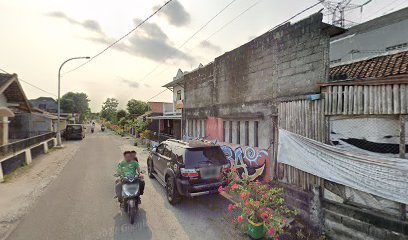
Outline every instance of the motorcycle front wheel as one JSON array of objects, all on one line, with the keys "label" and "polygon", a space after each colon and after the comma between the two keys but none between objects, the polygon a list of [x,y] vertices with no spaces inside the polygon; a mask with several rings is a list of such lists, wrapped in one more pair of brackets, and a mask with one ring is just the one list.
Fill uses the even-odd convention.
[{"label": "motorcycle front wheel", "polygon": [[128,212],[131,225],[132,224],[134,224],[136,216],[138,205],[137,207],[137,203],[133,203],[135,204],[129,204],[129,208]]}]

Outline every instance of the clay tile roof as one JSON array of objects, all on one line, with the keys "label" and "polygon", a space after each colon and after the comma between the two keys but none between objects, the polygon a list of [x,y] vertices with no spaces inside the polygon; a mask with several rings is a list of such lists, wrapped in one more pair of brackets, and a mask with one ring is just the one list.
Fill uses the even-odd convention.
[{"label": "clay tile roof", "polygon": [[331,81],[342,80],[359,79],[382,78],[404,74],[408,74],[408,51],[405,51],[394,54],[382,56],[375,57],[370,59],[352,63],[338,66],[331,67],[329,77]]}]

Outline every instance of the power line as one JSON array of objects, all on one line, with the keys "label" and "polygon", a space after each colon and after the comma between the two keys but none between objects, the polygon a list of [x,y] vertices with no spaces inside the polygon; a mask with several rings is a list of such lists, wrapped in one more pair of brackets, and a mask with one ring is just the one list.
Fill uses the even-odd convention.
[{"label": "power line", "polygon": [[[57,97],[58,96],[54,94],[45,90],[30,83],[26,81],[25,81],[19,77],[18,76],[18,80],[37,89],[53,96]],[[7,74],[11,74],[6,71],[2,69],[0,69],[0,71],[1,71]]]},{"label": "power line", "polygon": [[[298,16],[311,9],[315,7],[321,3],[319,1],[318,3],[314,4],[311,6],[305,9],[294,15],[288,19],[274,27],[269,30],[268,32],[272,31],[281,26],[285,24]],[[165,90],[154,96],[155,97],[159,95],[165,91],[166,90],[168,89],[165,89]],[[149,98],[148,102],[150,100]]]},{"label": "power line", "polygon": [[[221,31],[226,27],[236,20],[251,9],[261,2],[263,0],[260,0],[251,5],[247,8],[232,19],[218,29],[214,32],[208,37],[203,41],[207,41],[215,35]],[[154,76],[159,76],[169,69],[171,67],[164,68],[161,72]],[[161,65],[157,65],[152,71],[153,72]],[[145,79],[148,75],[146,75],[146,76],[141,79]]]},{"label": "power line", "polygon": [[[214,16],[202,26],[195,32],[184,42],[178,47],[172,51],[172,53],[166,56],[165,59],[170,58],[175,54],[192,39],[201,31],[218,16],[223,12],[230,6],[235,2],[238,0],[233,0],[229,3],[223,8]],[[155,67],[138,82],[143,82],[149,76],[162,65],[165,63],[163,62],[161,62]]]},{"label": "power line", "polygon": [[261,2],[263,0],[260,0],[251,5],[235,17],[228,22],[222,26],[217,30],[210,35],[206,40],[205,38],[205,41],[209,40],[211,38],[230,24],[236,20],[251,9]]},{"label": "power line", "polygon": [[285,21],[269,30],[268,32],[272,31],[289,22],[293,19],[307,11],[311,9],[320,4],[322,3],[320,2],[316,2],[318,3],[314,4],[311,6],[303,10],[291,17]]},{"label": "power line", "polygon": [[145,101],[147,102],[162,94],[163,93],[167,90],[168,90],[166,87],[165,89],[152,97]]},{"label": "power line", "polygon": [[165,3],[144,20],[137,25],[137,26],[132,29],[127,33],[118,39],[98,53],[92,57],[87,61],[83,63],[77,67],[68,71],[62,74],[64,75],[74,71],[78,69],[87,64],[97,57],[101,55],[109,49],[128,36],[136,30],[142,25],[155,15],[167,5],[174,0],[169,0]]}]

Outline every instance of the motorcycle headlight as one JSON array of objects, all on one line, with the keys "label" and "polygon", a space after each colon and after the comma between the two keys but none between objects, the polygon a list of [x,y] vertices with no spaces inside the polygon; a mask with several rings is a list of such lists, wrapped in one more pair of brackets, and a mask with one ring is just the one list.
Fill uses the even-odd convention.
[{"label": "motorcycle headlight", "polygon": [[128,197],[135,196],[138,194],[139,190],[139,184],[124,184],[122,187],[122,192],[124,196],[124,197]]}]

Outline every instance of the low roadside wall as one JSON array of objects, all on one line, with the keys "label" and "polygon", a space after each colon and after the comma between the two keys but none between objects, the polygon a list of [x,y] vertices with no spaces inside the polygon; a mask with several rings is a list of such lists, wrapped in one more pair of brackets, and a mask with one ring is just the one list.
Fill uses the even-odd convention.
[{"label": "low roadside wall", "polygon": [[26,139],[12,143],[6,145],[0,146],[0,182],[4,182],[4,175],[11,173],[13,171],[19,167],[31,164],[33,159],[39,155],[48,152],[50,148],[56,147],[56,142],[55,133],[48,133],[45,134]]}]

